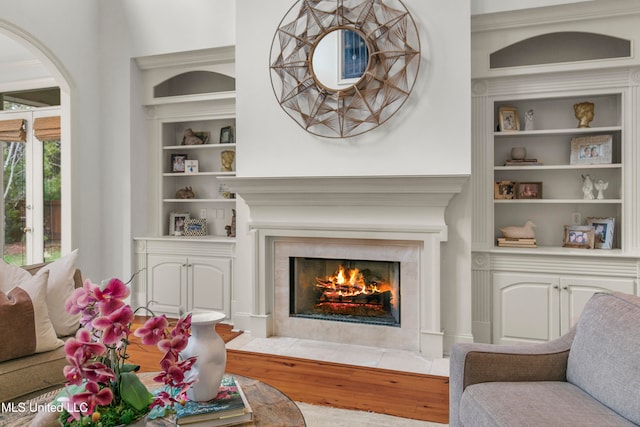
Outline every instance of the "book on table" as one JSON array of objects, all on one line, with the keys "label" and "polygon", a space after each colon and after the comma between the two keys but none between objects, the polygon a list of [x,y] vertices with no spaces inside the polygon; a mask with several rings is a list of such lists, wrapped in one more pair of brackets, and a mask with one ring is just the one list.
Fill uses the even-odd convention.
[{"label": "book on table", "polygon": [[247,422],[253,420],[253,412],[242,389],[233,376],[229,375],[225,375],[222,379],[219,392],[215,399],[205,402],[188,401],[182,406],[176,406],[176,422],[178,427],[223,426],[228,426]]}]

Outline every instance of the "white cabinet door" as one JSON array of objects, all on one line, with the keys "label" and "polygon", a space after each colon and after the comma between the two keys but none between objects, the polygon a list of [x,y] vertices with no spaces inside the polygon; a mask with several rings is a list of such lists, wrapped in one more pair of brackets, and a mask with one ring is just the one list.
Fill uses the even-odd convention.
[{"label": "white cabinet door", "polygon": [[190,310],[212,310],[222,312],[230,317],[230,309],[229,304],[230,300],[231,268],[231,260],[227,259],[200,257],[191,257],[188,259],[189,289],[189,302]]},{"label": "white cabinet door", "polygon": [[187,310],[187,291],[186,286],[187,282],[186,273],[187,259],[182,256],[160,255],[148,254],[148,278],[147,282],[149,287],[148,291],[147,300],[150,304],[150,308],[157,314],[161,313],[176,316],[179,314],[179,309]]},{"label": "white cabinet door", "polygon": [[562,277],[560,280],[561,290],[561,306],[563,310],[561,318],[561,333],[564,334],[576,323],[585,305],[594,293],[601,292],[613,291],[631,294],[635,294],[635,280],[631,279],[597,278],[588,278],[576,276],[577,277]]},{"label": "white cabinet door", "polygon": [[493,274],[493,292],[494,296],[493,305],[494,320],[493,331],[493,343],[506,344],[522,342],[544,342],[559,336],[559,277],[555,276],[519,273],[503,273],[499,272]]}]

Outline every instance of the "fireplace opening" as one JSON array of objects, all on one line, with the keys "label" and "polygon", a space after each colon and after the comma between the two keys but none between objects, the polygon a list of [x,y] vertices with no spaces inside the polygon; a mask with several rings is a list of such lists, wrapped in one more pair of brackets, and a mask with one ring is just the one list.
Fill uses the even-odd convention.
[{"label": "fireplace opening", "polygon": [[290,257],[290,296],[289,313],[291,317],[299,317],[400,327],[400,262],[386,261],[355,260],[297,257]]}]

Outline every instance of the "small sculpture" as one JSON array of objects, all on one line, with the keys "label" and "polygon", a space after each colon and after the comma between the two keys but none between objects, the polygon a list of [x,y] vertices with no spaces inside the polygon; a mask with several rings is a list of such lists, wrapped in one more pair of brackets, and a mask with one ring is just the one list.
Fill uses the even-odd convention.
[{"label": "small sculpture", "polygon": [[195,194],[190,186],[176,190],[176,198],[179,199],[191,199],[195,198]]},{"label": "small sculpture", "polygon": [[525,119],[524,130],[526,131],[530,131],[534,130],[534,113],[532,109],[529,109],[525,114]]},{"label": "small sculpture", "polygon": [[182,141],[182,145],[198,145],[203,144],[203,140],[199,138],[199,137],[195,135],[191,128],[189,128],[184,130],[184,136]]},{"label": "small sculpture", "polygon": [[227,172],[233,171],[233,162],[235,158],[235,151],[230,150],[226,150],[221,152],[222,171]]},{"label": "small sculpture", "polygon": [[594,190],[593,181],[593,177],[589,175],[581,175],[583,183],[582,189],[583,193],[583,199],[588,200],[592,200],[595,198],[593,194],[593,188]]},{"label": "small sculpture", "polygon": [[236,237],[236,210],[232,208],[232,220],[231,225],[224,226],[226,230],[228,238],[229,237]]},{"label": "small sculpture", "polygon": [[589,124],[594,118],[594,103],[590,102],[583,102],[574,104],[573,109],[574,107],[575,116],[579,121],[578,128],[590,128]]},{"label": "small sculpture", "polygon": [[510,226],[499,229],[503,234],[505,238],[522,239],[531,239],[535,238],[535,231],[534,233],[535,224],[531,221],[527,221],[524,226]]},{"label": "small sculpture", "polygon": [[600,200],[604,199],[603,191],[607,189],[608,187],[608,182],[604,182],[603,180],[598,180],[594,185],[595,188],[598,192],[596,199]]},{"label": "small sculpture", "polygon": [[524,160],[526,156],[526,148],[524,147],[513,147],[511,150],[511,159],[514,160]]}]

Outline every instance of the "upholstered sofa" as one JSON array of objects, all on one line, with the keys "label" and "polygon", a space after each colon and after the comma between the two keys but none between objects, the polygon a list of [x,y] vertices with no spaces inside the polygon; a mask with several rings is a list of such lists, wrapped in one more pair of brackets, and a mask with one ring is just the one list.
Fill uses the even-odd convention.
[{"label": "upholstered sofa", "polygon": [[577,323],[568,334],[548,343],[528,345],[455,344],[450,359],[450,423],[451,427],[464,426],[631,426],[640,424],[640,297],[617,293],[597,293],[588,302]]},{"label": "upholstered sofa", "polygon": [[[58,342],[55,349],[22,356],[0,362],[0,403],[19,397],[42,391],[52,387],[59,386],[64,382],[63,368],[66,364],[64,349],[61,342],[74,334],[70,333],[74,328],[74,318],[64,318],[58,325],[58,330],[66,330],[68,335],[64,336],[54,334],[53,338]],[[69,269],[69,265],[73,262],[73,269],[70,276],[67,272],[57,271],[58,276],[64,275],[66,280],[73,281],[66,285],[66,289],[55,289],[56,296],[60,298],[55,303],[60,306],[60,301],[65,297],[63,293],[68,293],[68,288],[82,287],[82,276],[80,270],[75,268],[75,253],[72,257],[66,258],[61,262],[62,266],[58,269]],[[53,267],[48,263],[21,267],[33,275],[46,266],[48,270],[57,269],[57,265]],[[17,322],[12,327],[18,337],[22,338],[26,333],[24,327]],[[50,278],[54,273],[49,271],[46,276]],[[75,321],[75,329],[79,328],[79,322]],[[8,268],[5,263],[4,268]]]}]

